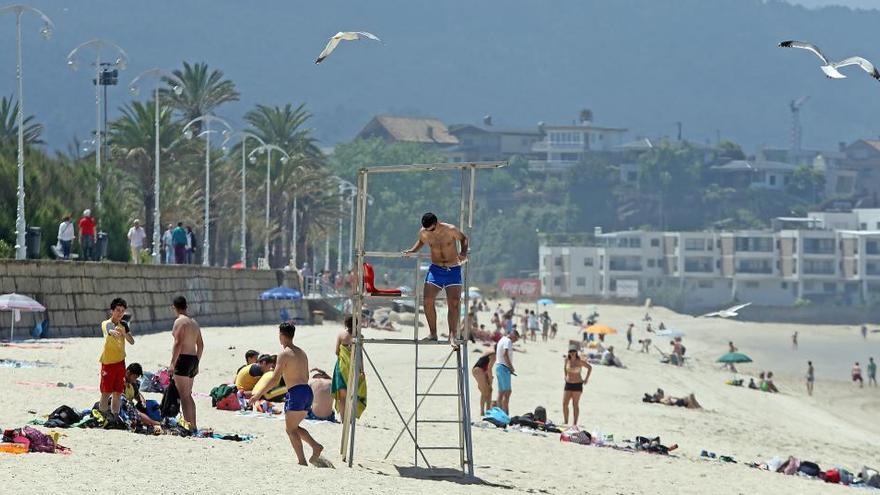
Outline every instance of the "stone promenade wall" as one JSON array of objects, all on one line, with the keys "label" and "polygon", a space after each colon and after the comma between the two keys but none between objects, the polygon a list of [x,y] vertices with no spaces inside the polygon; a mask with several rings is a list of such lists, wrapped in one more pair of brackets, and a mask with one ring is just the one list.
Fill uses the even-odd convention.
[{"label": "stone promenade wall", "polygon": [[[203,326],[226,326],[275,323],[280,321],[279,311],[286,307],[291,318],[309,320],[308,309],[305,301],[259,301],[259,294],[282,283],[289,287],[299,288],[295,277],[285,277],[286,272],[265,270],[237,270],[186,265],[136,265],[110,262],[90,263],[51,261],[24,261],[0,260],[0,294],[15,292],[34,298],[47,308],[51,337],[100,336],[98,323],[107,317],[110,301],[115,297],[125,298],[133,317],[132,327],[134,334],[170,330],[174,316],[171,303],[174,296],[183,295],[188,299],[190,313]],[[33,324],[33,318],[23,315],[21,332],[15,331],[20,338]],[[10,312],[0,312],[0,336],[10,321]]]}]

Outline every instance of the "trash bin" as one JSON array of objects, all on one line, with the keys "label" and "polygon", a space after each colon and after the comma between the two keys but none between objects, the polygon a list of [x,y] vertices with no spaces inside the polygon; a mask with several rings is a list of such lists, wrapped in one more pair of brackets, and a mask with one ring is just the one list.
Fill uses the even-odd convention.
[{"label": "trash bin", "polygon": [[108,246],[108,238],[107,233],[103,232],[98,232],[96,242],[94,256],[95,260],[100,260],[106,258],[107,254]]},{"label": "trash bin", "polygon": [[41,251],[41,227],[28,227],[26,231],[26,254],[28,259],[39,259]]},{"label": "trash bin", "polygon": [[323,324],[324,318],[324,312],[320,310],[315,310],[313,311],[312,312],[312,323],[315,325],[319,325]]}]

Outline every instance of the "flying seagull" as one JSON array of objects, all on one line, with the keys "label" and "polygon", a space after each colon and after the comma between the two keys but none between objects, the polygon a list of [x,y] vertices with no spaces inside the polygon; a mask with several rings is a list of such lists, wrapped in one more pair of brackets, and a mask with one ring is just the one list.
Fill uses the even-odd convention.
[{"label": "flying seagull", "polygon": [[738,316],[738,311],[752,304],[751,302],[735,306],[722,310],[702,315],[700,316],[704,318],[710,317],[731,318]]},{"label": "flying seagull", "polygon": [[341,40],[356,40],[365,38],[376,41],[381,41],[378,37],[368,32],[338,32],[337,34],[330,38],[327,44],[314,63],[319,64],[333,52]]},{"label": "flying seagull", "polygon": [[807,50],[815,54],[823,61],[824,65],[820,67],[828,78],[836,79],[840,79],[848,77],[838,71],[839,68],[854,65],[858,65],[875,79],[880,80],[880,71],[869,61],[861,57],[851,57],[838,62],[831,62],[821,51],[818,47],[810,43],[792,40],[782,42],[777,46],[785,48],[797,48]]}]

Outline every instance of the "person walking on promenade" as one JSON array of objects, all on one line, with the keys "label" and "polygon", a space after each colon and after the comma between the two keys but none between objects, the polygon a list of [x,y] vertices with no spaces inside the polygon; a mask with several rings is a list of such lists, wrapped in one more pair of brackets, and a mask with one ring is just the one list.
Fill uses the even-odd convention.
[{"label": "person walking on promenade", "polygon": [[78,222],[79,228],[81,255],[83,261],[92,261],[96,259],[95,252],[94,253],[96,234],[96,223],[89,208],[83,211],[83,215]]},{"label": "person walking on promenade", "polygon": [[70,259],[71,248],[74,237],[75,239],[74,227],[71,221],[70,215],[65,215],[59,225],[58,232],[58,241],[61,246],[61,250],[63,255],[63,259],[68,260]]},{"label": "person walking on promenade", "polygon": [[140,264],[140,253],[143,248],[143,244],[146,237],[146,234],[144,230],[140,225],[139,219],[135,219],[132,226],[128,231],[127,236],[129,243],[131,255],[131,259],[134,264]]},{"label": "person walking on promenade", "polygon": [[172,233],[172,240],[175,264],[184,264],[186,261],[187,234],[182,222],[178,222],[177,226]]}]

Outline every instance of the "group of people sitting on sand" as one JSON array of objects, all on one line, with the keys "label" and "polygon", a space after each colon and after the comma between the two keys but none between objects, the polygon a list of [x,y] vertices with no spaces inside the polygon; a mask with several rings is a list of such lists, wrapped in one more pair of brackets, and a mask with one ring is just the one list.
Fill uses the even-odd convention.
[{"label": "group of people sitting on sand", "polygon": [[[246,409],[249,403],[254,411],[264,413],[278,414],[282,412],[280,408],[276,409],[276,404],[283,403],[288,389],[282,377],[274,388],[268,385],[274,381],[277,361],[277,355],[260,354],[257,350],[248,350],[245,354],[245,364],[238,368],[235,374],[234,382],[242,408]],[[313,401],[307,412],[306,419],[336,422],[333,408],[333,399],[330,391],[331,385],[331,377],[323,370],[316,368],[311,368],[308,386],[312,389]]]}]

